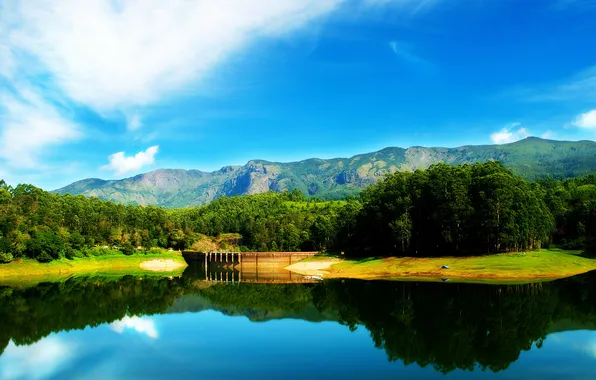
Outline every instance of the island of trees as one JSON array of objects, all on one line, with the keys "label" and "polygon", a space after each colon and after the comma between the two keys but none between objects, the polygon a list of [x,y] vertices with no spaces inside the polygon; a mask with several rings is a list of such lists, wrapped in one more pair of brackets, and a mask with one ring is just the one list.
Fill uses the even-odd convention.
[{"label": "island of trees", "polygon": [[405,255],[410,256],[474,255],[529,250],[555,244],[564,248],[593,249],[596,245],[596,174],[570,179],[546,178],[533,183],[516,176],[497,161],[464,166],[434,165],[426,170],[394,173],[362,192],[359,196],[338,201],[323,201],[306,197],[298,191],[220,198],[205,206],[172,210],[151,206],[122,205],[99,199],[49,193],[30,185],[9,186],[0,180],[0,262],[6,263],[19,258],[29,258],[44,262],[60,258],[71,258],[105,254],[114,248],[127,255],[153,247],[170,248],[184,250],[204,246],[206,241],[225,249],[232,245],[241,250],[272,251],[296,251],[301,250],[342,251],[352,257]]}]

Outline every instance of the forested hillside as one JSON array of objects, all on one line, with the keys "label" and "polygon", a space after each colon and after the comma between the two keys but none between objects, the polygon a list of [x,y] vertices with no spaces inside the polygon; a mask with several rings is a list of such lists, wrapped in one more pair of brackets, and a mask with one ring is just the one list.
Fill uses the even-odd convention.
[{"label": "forested hillside", "polygon": [[194,170],[160,170],[121,180],[85,179],[55,191],[60,194],[95,196],[104,199],[126,204],[157,205],[172,208],[186,207],[205,204],[220,197],[261,193],[269,191],[281,192],[296,189],[307,195],[327,199],[340,199],[347,195],[354,195],[367,186],[376,182],[387,174],[397,172],[411,172],[417,169],[424,169],[433,164],[444,163],[451,165],[471,164],[498,160],[515,173],[528,180],[534,180],[548,176],[556,178],[567,178],[596,172],[596,143],[591,141],[568,142],[528,138],[511,144],[497,145],[467,146],[455,148],[436,148],[414,147],[406,149],[395,147],[347,158],[327,159],[311,159],[297,162],[285,163],[253,160],[242,166],[228,166],[211,173]]},{"label": "forested hillside", "polygon": [[361,196],[341,201],[319,201],[307,198],[298,190],[280,193],[270,192],[261,194],[220,198],[205,206],[170,210],[161,207],[124,205],[93,198],[48,193],[30,185],[20,185],[13,188],[0,181],[0,261],[7,262],[23,256],[48,261],[58,258],[97,254],[97,246],[114,246],[129,254],[134,247],[188,249],[207,238],[233,234],[233,241],[220,238],[220,242],[234,244],[245,250],[274,251],[316,250],[327,251],[346,251],[348,255],[365,256],[402,255],[421,256],[457,254],[464,255],[526,250],[556,244],[569,248],[593,248],[596,241],[596,174],[565,180],[548,179],[529,183],[496,161],[482,164],[457,166],[440,164],[412,173],[395,173],[363,192]]}]

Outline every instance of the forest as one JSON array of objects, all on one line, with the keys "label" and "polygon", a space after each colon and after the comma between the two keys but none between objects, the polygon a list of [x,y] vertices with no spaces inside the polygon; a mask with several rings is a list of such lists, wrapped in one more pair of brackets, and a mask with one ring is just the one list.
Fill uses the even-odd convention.
[{"label": "forest", "polygon": [[555,245],[563,248],[593,250],[596,245],[596,174],[562,180],[547,178],[532,182],[522,179],[498,162],[456,166],[437,164],[426,170],[394,173],[364,190],[359,196],[337,201],[324,201],[307,197],[297,190],[281,193],[270,193],[220,198],[204,206],[169,210],[163,207],[124,205],[93,198],[49,193],[31,185],[10,186],[0,180],[0,263],[7,263],[20,258],[29,258],[44,262],[56,259],[108,254],[116,250],[124,254],[133,254],[155,247],[178,249],[232,249],[263,251],[289,251],[310,250],[340,252],[356,257],[401,255],[416,256],[471,255],[528,250]]}]

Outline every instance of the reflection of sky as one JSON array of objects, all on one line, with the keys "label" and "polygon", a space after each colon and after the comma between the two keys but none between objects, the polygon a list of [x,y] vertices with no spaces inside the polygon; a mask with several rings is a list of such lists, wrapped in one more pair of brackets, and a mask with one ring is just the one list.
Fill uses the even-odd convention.
[{"label": "reflection of sky", "polygon": [[114,322],[110,325],[112,330],[118,333],[123,333],[125,329],[131,329],[135,331],[140,334],[143,334],[151,338],[158,339],[158,333],[154,322],[151,318],[147,317],[130,316],[126,316],[120,320]]},{"label": "reflection of sky", "polygon": [[63,367],[68,362],[75,351],[73,345],[56,336],[51,336],[29,346],[17,346],[11,341],[0,358],[0,379],[6,380],[17,379],[44,379],[49,378]]},{"label": "reflection of sky", "polygon": [[591,357],[596,360],[596,333],[587,333],[583,331],[575,331],[559,334],[553,334],[550,338],[562,347],[574,349],[580,353]]},{"label": "reflection of sky", "polygon": [[[388,363],[384,351],[375,348],[367,330],[361,327],[353,334],[346,327],[333,322],[314,323],[298,320],[276,320],[263,323],[253,323],[243,317],[228,317],[213,311],[197,313],[174,314],[148,317],[131,317],[97,328],[54,334],[31,346],[16,346],[11,342],[0,359],[0,379],[61,379],[65,378],[94,379],[123,378],[127,379],[236,377],[241,378],[370,378],[445,379],[444,375],[435,372],[430,366],[422,369],[415,364],[406,366],[398,362]],[[596,332],[577,331],[549,335],[542,348],[521,353],[518,361],[512,364],[508,370],[497,373],[477,371],[473,372],[454,371],[446,377],[452,379],[466,378],[471,379],[562,379],[569,380],[596,379]],[[115,334],[114,330],[127,333]]]}]

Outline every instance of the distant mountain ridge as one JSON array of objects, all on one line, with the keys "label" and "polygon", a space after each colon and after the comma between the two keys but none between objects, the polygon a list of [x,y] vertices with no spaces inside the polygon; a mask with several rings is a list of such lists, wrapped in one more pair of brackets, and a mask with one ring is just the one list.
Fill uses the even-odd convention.
[{"label": "distant mountain ridge", "polygon": [[498,160],[522,177],[531,180],[547,176],[559,178],[573,177],[596,171],[596,141],[557,141],[530,137],[512,144],[465,146],[454,148],[429,148],[417,146],[408,148],[391,147],[375,152],[357,155],[349,158],[321,159],[314,158],[296,162],[284,163],[253,159],[243,166],[227,166],[217,171],[207,172],[196,170],[162,169],[120,180],[85,179],[54,191],[60,194],[85,195],[127,204],[154,205],[169,207],[185,207],[205,204],[219,197],[298,189],[306,194],[327,198],[336,198],[357,193],[361,189],[377,181],[385,175],[397,171],[410,171],[426,168],[433,164],[442,162],[453,165]]}]

